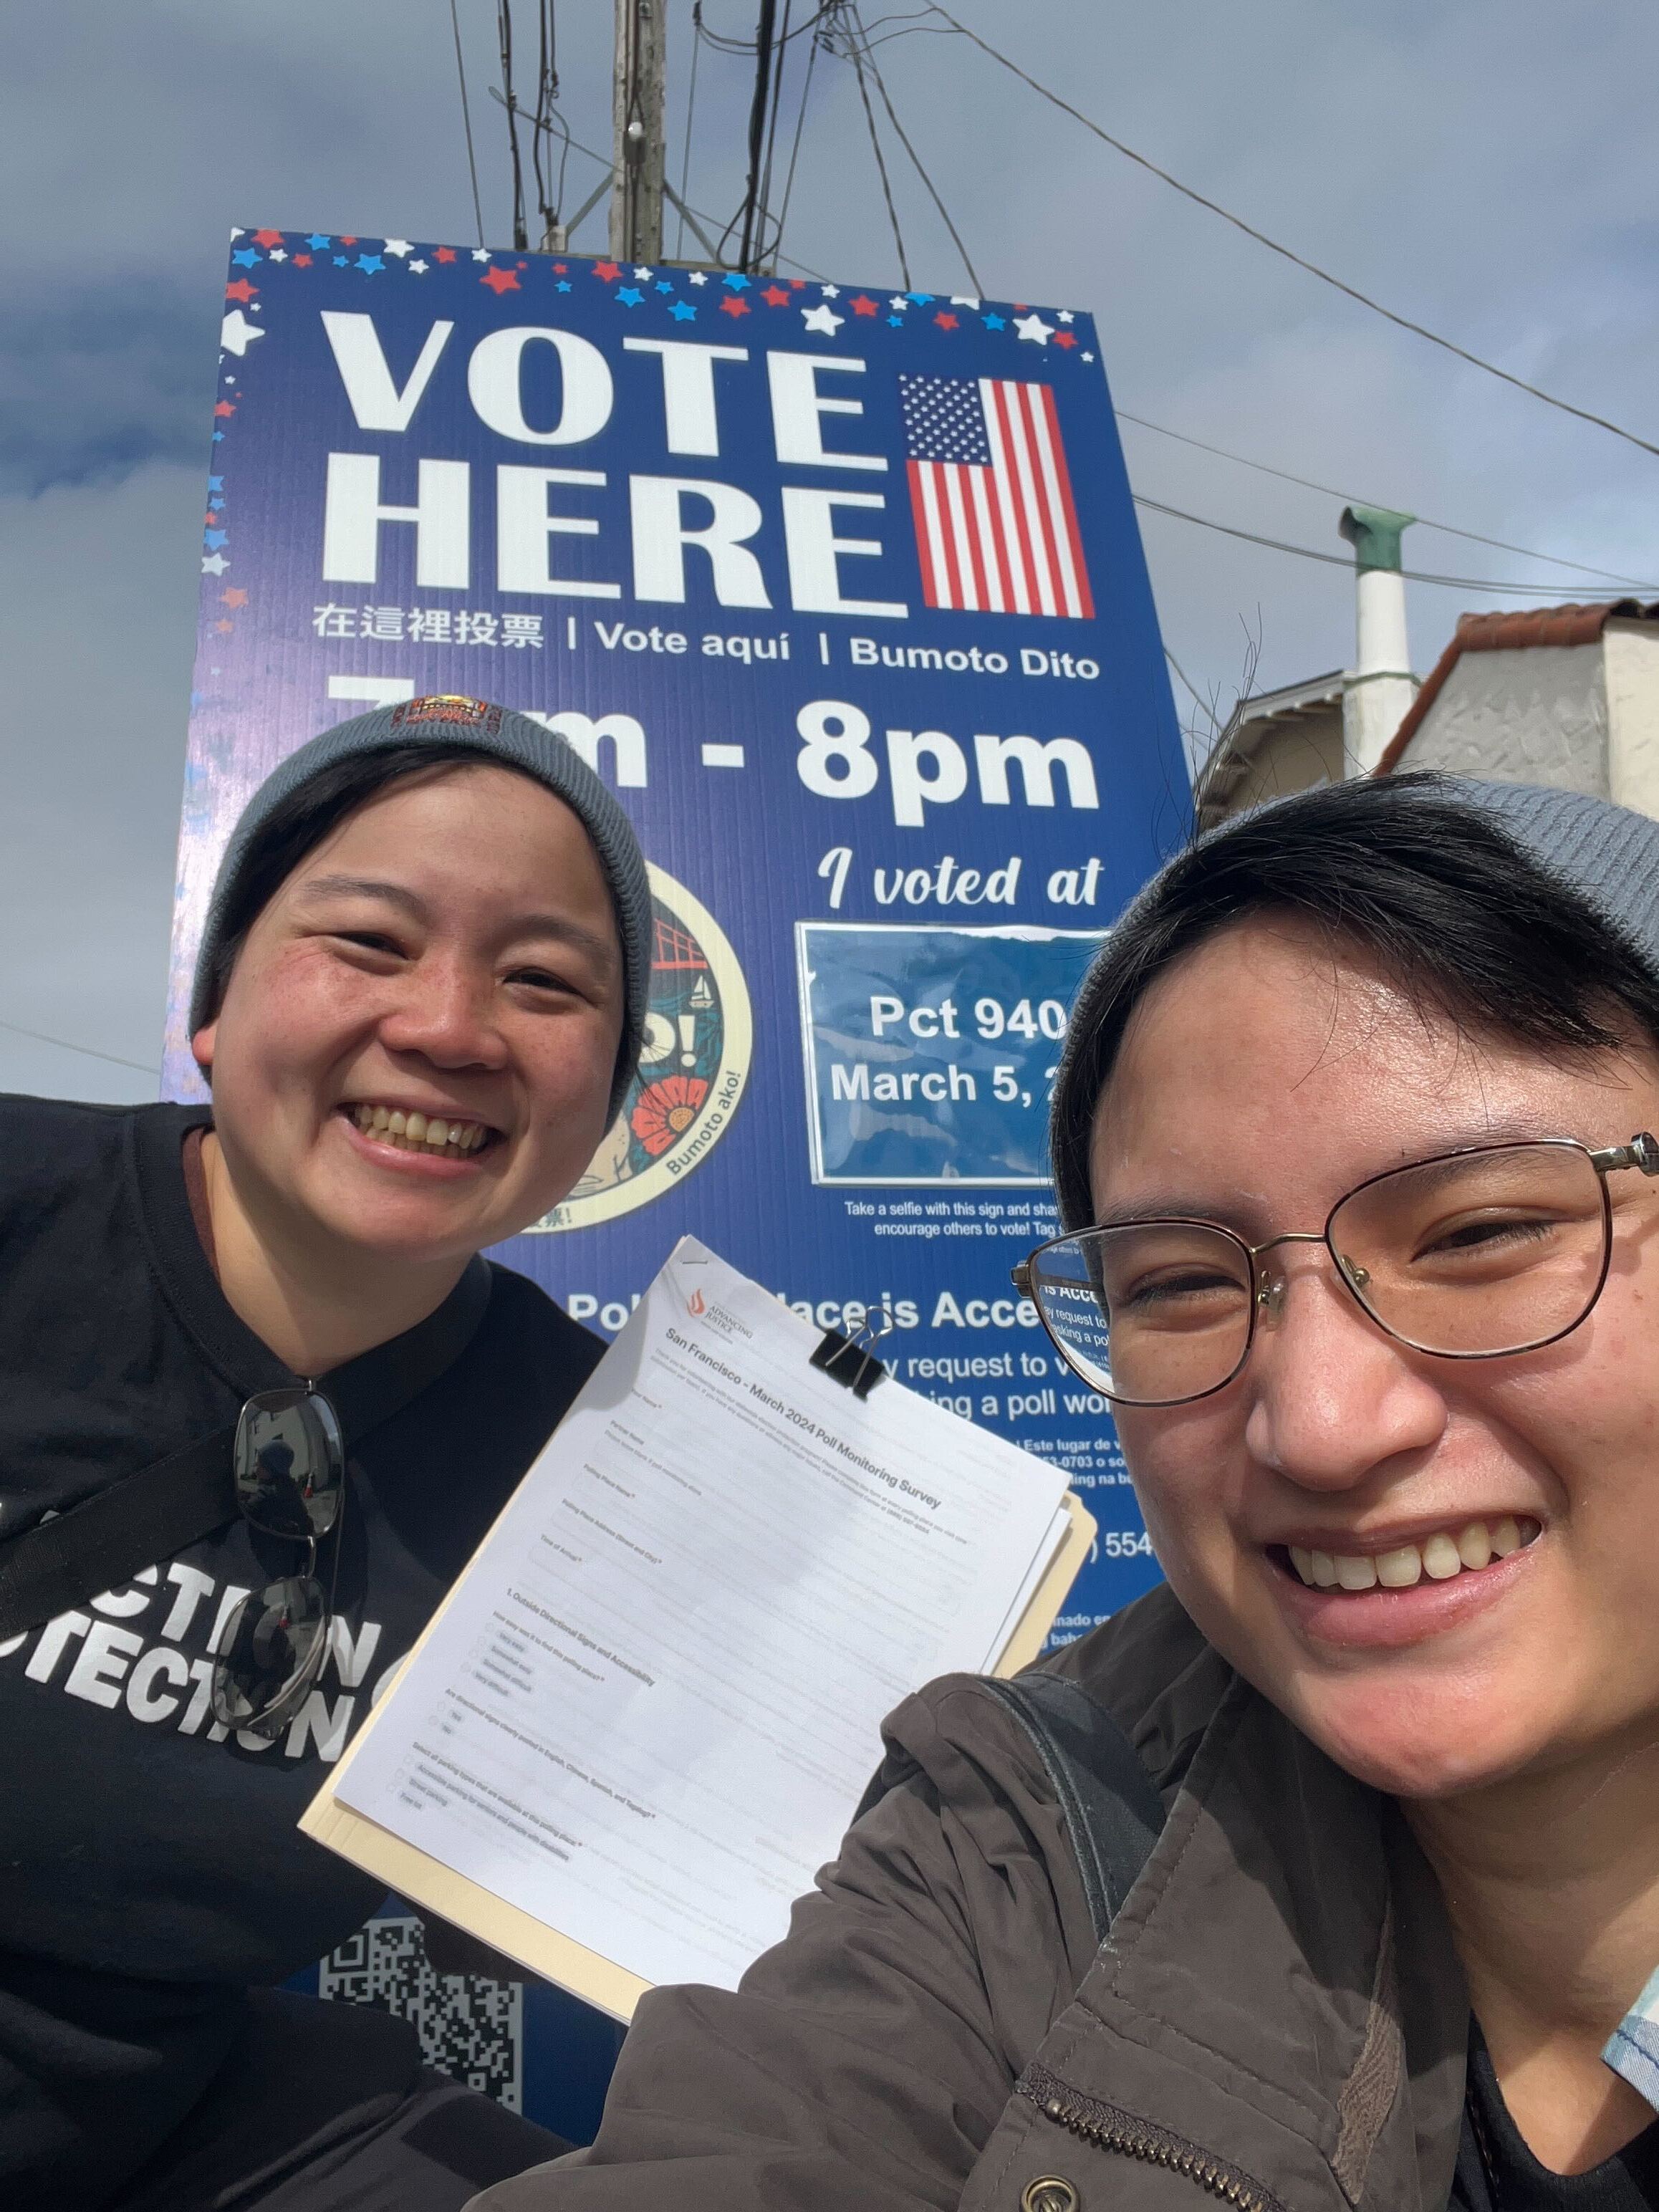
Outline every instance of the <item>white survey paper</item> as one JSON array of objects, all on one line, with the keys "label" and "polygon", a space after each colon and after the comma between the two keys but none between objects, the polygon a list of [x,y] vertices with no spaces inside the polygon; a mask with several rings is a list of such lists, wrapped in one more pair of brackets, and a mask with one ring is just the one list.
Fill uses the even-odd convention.
[{"label": "white survey paper", "polygon": [[878,1721],[905,1695],[939,1673],[988,1668],[1064,1528],[1064,1473],[888,1380],[864,1400],[808,1363],[822,1334],[690,1238],[682,1241],[528,1474],[339,1779],[338,1799],[441,1863],[650,1983],[701,1980],[727,1987],[786,1929],[789,1906],[836,1849],[879,1756]]}]

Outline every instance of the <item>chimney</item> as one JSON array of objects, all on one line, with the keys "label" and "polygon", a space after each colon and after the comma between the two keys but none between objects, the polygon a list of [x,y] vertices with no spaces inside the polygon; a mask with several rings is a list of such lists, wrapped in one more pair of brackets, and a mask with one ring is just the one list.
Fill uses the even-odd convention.
[{"label": "chimney", "polygon": [[1355,548],[1357,634],[1356,666],[1345,674],[1343,709],[1345,767],[1349,776],[1371,773],[1415,697],[1419,681],[1411,673],[1401,547],[1401,533],[1416,518],[1404,513],[1352,505],[1343,512],[1339,526],[1341,536]]}]

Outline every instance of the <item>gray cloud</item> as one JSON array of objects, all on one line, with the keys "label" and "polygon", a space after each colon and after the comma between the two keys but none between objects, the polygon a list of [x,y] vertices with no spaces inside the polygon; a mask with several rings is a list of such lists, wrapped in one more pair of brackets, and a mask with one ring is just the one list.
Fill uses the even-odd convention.
[{"label": "gray cloud", "polygon": [[[0,600],[10,647],[0,721],[3,836],[0,848],[0,937],[9,953],[0,974],[0,1019],[149,1066],[158,1064],[198,564],[201,476],[197,467],[150,464],[119,483],[58,488],[33,501],[0,501]],[[154,1095],[143,1074],[0,1031],[0,1086],[106,1099]]]},{"label": "gray cloud", "polygon": [[0,494],[36,495],[52,487],[120,480],[155,461],[191,463],[204,469],[219,306],[198,287],[193,297],[174,281],[130,277],[104,284],[91,299],[14,295],[0,305]]}]

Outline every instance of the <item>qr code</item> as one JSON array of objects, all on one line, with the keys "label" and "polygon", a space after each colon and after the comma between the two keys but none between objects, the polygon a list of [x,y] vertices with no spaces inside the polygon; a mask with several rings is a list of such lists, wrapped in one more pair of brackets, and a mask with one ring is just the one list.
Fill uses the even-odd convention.
[{"label": "qr code", "polygon": [[439,1975],[428,1961],[421,1922],[412,1917],[373,1920],[321,1963],[317,1992],[321,1998],[374,2005],[415,2024],[426,2063],[516,2112],[521,2110],[523,2066],[523,1984],[480,1978]]}]

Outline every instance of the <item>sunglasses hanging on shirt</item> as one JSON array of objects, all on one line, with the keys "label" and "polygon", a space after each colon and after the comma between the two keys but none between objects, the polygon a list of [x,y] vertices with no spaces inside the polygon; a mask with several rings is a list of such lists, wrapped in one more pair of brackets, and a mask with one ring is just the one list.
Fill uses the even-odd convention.
[{"label": "sunglasses hanging on shirt", "polygon": [[234,1449],[234,1475],[239,1510],[249,1526],[266,1538],[305,1547],[305,1558],[297,1571],[247,1595],[231,1614],[221,1639],[210,1689],[214,1717],[224,1727],[271,1740],[283,1732],[321,1670],[327,1645],[331,1600],[316,1575],[319,1545],[338,1527],[344,1504],[344,1449],[339,1419],[329,1400],[313,1389],[290,1387],[255,1394],[241,1408]]}]

